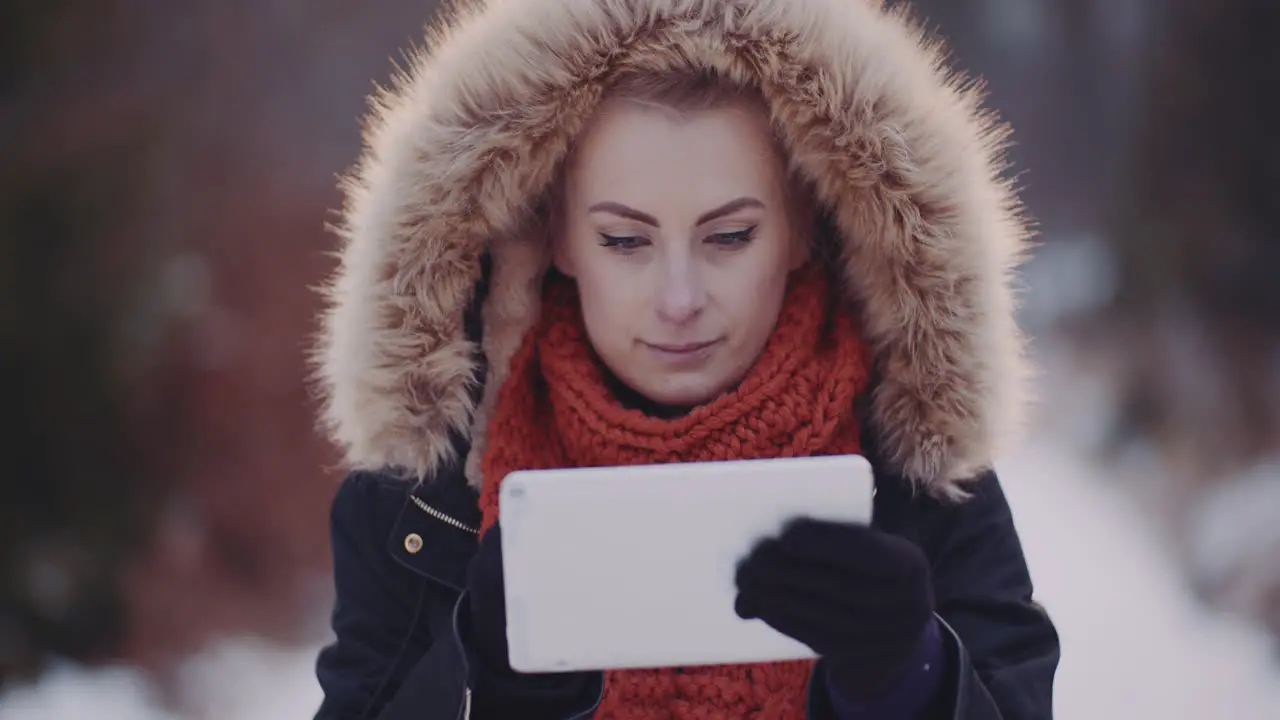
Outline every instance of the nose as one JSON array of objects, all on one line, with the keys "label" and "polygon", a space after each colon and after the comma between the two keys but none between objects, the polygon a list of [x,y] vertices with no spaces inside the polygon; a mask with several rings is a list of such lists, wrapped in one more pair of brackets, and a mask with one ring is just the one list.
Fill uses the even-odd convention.
[{"label": "nose", "polygon": [[683,325],[695,319],[706,305],[707,295],[705,286],[696,267],[685,258],[679,258],[665,264],[661,287],[658,294],[657,312],[660,318],[665,322],[677,325]]}]

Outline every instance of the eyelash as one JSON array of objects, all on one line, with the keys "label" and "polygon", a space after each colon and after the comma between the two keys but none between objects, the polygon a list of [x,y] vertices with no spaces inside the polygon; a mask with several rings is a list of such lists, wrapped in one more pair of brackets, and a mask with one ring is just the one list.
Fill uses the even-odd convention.
[{"label": "eyelash", "polygon": [[[757,226],[752,226],[742,230],[712,234],[707,240],[718,246],[726,248],[735,248],[747,244],[753,239]],[[642,236],[613,236],[600,232],[600,246],[624,252],[628,252],[638,249],[647,240]]]},{"label": "eyelash", "polygon": [[710,237],[715,240],[717,245],[731,247],[735,247],[747,244],[754,238],[757,226],[751,226],[742,230],[714,234]]}]

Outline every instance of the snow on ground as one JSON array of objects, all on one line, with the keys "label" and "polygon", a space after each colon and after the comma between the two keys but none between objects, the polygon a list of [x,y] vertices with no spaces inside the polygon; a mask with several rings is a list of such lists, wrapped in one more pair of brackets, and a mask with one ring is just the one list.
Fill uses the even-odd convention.
[{"label": "snow on ground", "polygon": [[317,647],[279,648],[254,639],[230,639],[221,641],[189,661],[179,670],[173,697],[167,704],[157,689],[138,673],[128,668],[87,670],[65,665],[50,672],[35,685],[0,696],[0,720],[282,720],[312,717],[321,697],[312,670]]},{"label": "snow on ground", "polygon": [[[1070,720],[1198,720],[1205,718],[1272,720],[1280,717],[1280,665],[1260,630],[1207,612],[1194,603],[1167,547],[1109,471],[1090,464],[1076,445],[1090,416],[1087,387],[1071,385],[1047,400],[1058,409],[1059,427],[1043,426],[1020,450],[999,465],[1042,602],[1059,625],[1064,654],[1057,682],[1055,718]],[[159,691],[127,667],[92,671],[63,666],[47,674],[38,684],[0,696],[0,720],[278,720],[310,717],[321,697],[311,671],[318,645],[298,649],[278,648],[250,639],[230,639],[216,644],[181,668],[169,703],[163,706]]]},{"label": "snow on ground", "polygon": [[1062,636],[1063,656],[1056,685],[1056,717],[1067,720],[1193,720],[1203,718],[1231,718],[1235,720],[1273,720],[1280,717],[1280,663],[1260,630],[1227,618],[1209,614],[1194,602],[1167,548],[1160,541],[1153,526],[1142,521],[1130,497],[1108,482],[1107,474],[1054,440],[1038,436],[999,466],[1040,598],[1054,619]]},{"label": "snow on ground", "polygon": [[[1280,718],[1280,670],[1260,632],[1225,618],[1208,615],[1191,600],[1171,558],[1122,492],[1107,484],[1106,473],[1082,460],[1061,441],[1041,435],[1000,465],[1040,596],[1061,629],[1064,656],[1058,678],[1056,717],[1067,720],[1198,720],[1202,718],[1269,720]],[[311,670],[316,648],[281,649],[250,640],[226,640],[191,661],[179,673],[178,691],[184,711],[161,710],[157,691],[127,668],[87,671],[66,667],[50,672],[39,684],[0,697],[0,720],[275,720],[310,717],[320,698]]]}]

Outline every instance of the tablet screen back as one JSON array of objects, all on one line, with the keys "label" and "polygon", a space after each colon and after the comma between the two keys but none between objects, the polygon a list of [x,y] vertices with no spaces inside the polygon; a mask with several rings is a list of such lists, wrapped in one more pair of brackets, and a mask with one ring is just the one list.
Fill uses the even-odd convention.
[{"label": "tablet screen back", "polygon": [[777,533],[788,520],[802,516],[835,521],[870,523],[873,481],[872,468],[862,456],[846,456],[515,472],[504,478],[500,499],[510,661],[522,673],[747,663],[810,658],[814,654],[805,646],[774,631],[759,620],[743,621],[734,612],[736,566],[758,540]]}]

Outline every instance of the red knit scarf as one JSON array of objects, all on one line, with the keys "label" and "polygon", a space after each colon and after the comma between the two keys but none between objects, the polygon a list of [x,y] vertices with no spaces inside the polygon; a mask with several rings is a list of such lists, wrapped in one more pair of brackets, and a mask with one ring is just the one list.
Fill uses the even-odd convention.
[{"label": "red knit scarf", "polygon": [[[853,412],[854,402],[867,383],[870,356],[849,317],[831,311],[829,283],[814,269],[793,273],[778,323],[761,356],[737,388],[676,419],[658,419],[624,407],[609,390],[607,375],[590,347],[581,318],[578,299],[571,282],[553,283],[548,289],[540,321],[512,360],[511,374],[500,393],[482,466],[485,480],[480,502],[485,530],[498,520],[498,492],[502,479],[513,470],[826,455],[859,453],[859,428]],[[811,662],[780,662],[748,665],[607,672],[605,697],[596,717],[608,720],[661,720],[717,718],[803,719]]]}]

